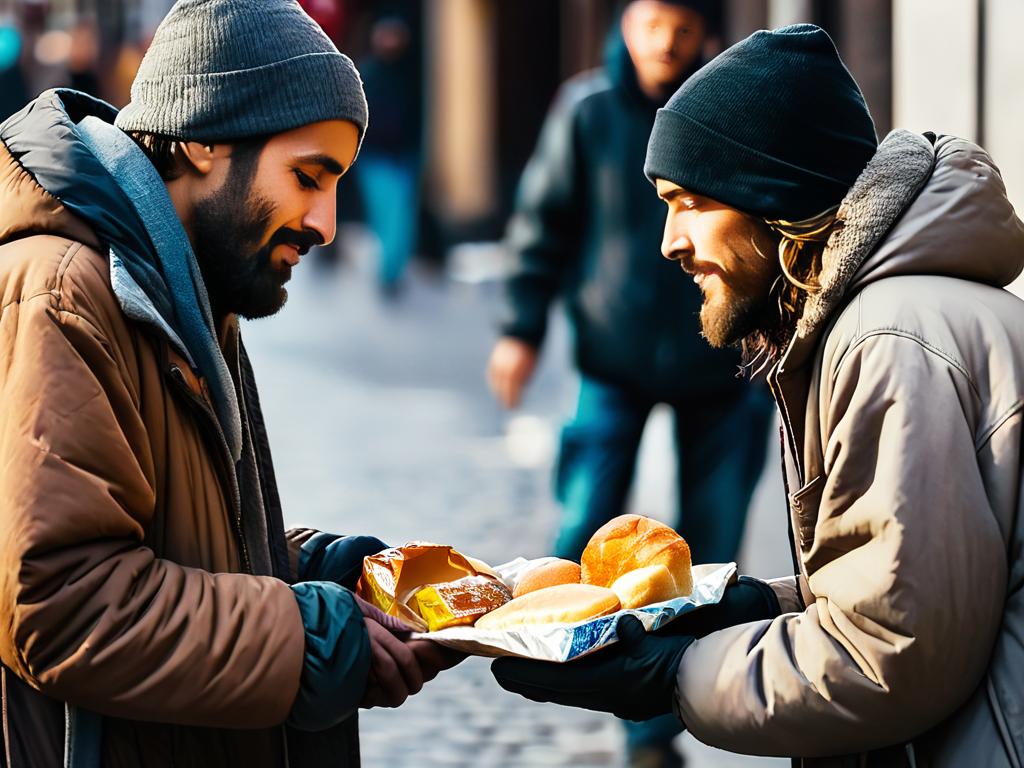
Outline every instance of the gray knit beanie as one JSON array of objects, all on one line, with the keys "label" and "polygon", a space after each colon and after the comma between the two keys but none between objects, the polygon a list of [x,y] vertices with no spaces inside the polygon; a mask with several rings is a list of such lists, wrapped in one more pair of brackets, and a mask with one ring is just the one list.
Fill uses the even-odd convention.
[{"label": "gray knit beanie", "polygon": [[131,100],[114,121],[121,130],[155,133],[187,140],[214,143],[255,136],[275,134],[323,120],[339,119],[354,122],[362,138],[368,120],[366,102],[360,77],[351,60],[341,52],[294,0],[178,0],[159,26],[131,87]]}]

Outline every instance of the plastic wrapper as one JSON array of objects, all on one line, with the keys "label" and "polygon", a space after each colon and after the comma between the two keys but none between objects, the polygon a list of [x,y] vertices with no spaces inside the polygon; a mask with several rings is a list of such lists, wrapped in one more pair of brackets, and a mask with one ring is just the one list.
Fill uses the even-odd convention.
[{"label": "plastic wrapper", "polygon": [[394,547],[364,558],[362,571],[356,591],[359,596],[385,613],[400,619],[415,630],[425,631],[428,623],[411,607],[415,593],[425,585],[449,582],[468,576],[476,576],[479,572],[468,558],[450,547],[423,542],[411,542],[401,547]]},{"label": "plastic wrapper", "polygon": [[[519,627],[488,631],[469,626],[460,626],[415,635],[470,654],[482,656],[514,656],[560,662],[569,661],[617,642],[615,629],[618,618],[627,613],[635,615],[650,633],[685,613],[720,601],[727,585],[736,577],[736,563],[698,565],[693,568],[694,589],[690,595],[634,609],[623,610],[590,620],[568,624],[523,625]],[[518,558],[493,569],[512,591],[524,572],[539,562]]]},{"label": "plastic wrapper", "polygon": [[512,599],[512,594],[502,581],[483,575],[465,577],[452,582],[426,585],[415,593],[416,608],[431,632],[453,626],[473,624],[477,619]]}]

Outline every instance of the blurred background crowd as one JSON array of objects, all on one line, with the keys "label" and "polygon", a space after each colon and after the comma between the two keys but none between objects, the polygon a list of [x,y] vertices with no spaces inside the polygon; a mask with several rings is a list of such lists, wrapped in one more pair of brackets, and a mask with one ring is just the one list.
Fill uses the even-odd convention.
[{"label": "blurred background crowd", "polygon": [[[555,542],[573,504],[606,491],[566,477],[570,449],[591,479],[610,475],[607,455],[594,460],[572,438],[634,420],[621,463],[625,487],[614,489],[614,506],[676,522],[687,482],[673,451],[687,443],[678,413],[713,414],[707,391],[688,391],[682,404],[659,392],[624,404],[573,365],[581,330],[553,312],[529,389],[513,398],[521,407],[507,414],[488,390],[484,372],[501,327],[502,285],[522,267],[522,257],[505,233],[524,206],[520,180],[563,83],[605,62],[623,4],[618,0],[298,0],[362,72],[370,108],[370,126],[358,162],[339,187],[339,237],[294,274],[287,309],[270,321],[249,324],[245,333],[259,378],[288,523],[374,535],[396,545],[415,538],[444,542],[490,562],[572,551]],[[700,58],[706,59],[757,29],[809,21],[827,29],[863,90],[881,137],[895,127],[951,133],[979,142],[991,152],[1019,209],[1024,202],[1024,49],[1017,41],[1024,22],[1021,0],[704,0]],[[498,691],[480,659],[456,667],[397,712],[372,710],[363,717],[363,753],[366,766],[544,766],[678,766],[669,755],[643,763],[615,721],[597,714],[532,704]],[[123,107],[146,46],[173,0],[0,0],[0,121],[49,86],[73,87]],[[776,439],[762,419],[746,418],[726,426],[728,442],[748,446],[752,464],[742,480],[722,478],[718,488],[736,484],[732,514],[718,515],[744,540],[716,557],[737,559],[743,571],[766,578],[792,572]],[[703,747],[685,735],[675,740],[694,766],[745,766],[773,761],[728,755]],[[710,388],[719,404],[736,382],[728,373]],[[637,196],[649,195],[657,218],[660,204],[636,167]],[[651,231],[650,263],[670,268],[657,254],[658,231]],[[561,456],[562,494],[552,477]]]}]

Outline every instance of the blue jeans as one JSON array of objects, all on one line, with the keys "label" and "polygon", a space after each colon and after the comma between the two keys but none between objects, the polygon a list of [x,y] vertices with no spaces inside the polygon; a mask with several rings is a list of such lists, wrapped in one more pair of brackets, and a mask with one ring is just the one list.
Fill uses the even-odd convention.
[{"label": "blue jeans", "polygon": [[419,159],[415,153],[388,155],[364,149],[356,166],[368,224],[380,242],[380,258],[378,266],[378,280],[382,286],[393,286],[399,281],[412,254],[415,243],[418,214],[418,179]]},{"label": "blue jeans", "polygon": [[[768,393],[758,386],[741,386],[731,395],[714,394],[673,401],[679,505],[675,526],[688,543],[697,562],[728,562],[736,558],[752,493],[762,471],[774,406]],[[563,429],[555,483],[557,499],[563,507],[563,520],[554,551],[557,556],[577,560],[593,532],[611,518],[622,514],[634,473],[637,453],[645,422],[656,402],[601,381],[582,376],[576,415]],[[682,729],[677,719],[670,715],[639,723],[626,723],[628,747],[668,745]]]}]

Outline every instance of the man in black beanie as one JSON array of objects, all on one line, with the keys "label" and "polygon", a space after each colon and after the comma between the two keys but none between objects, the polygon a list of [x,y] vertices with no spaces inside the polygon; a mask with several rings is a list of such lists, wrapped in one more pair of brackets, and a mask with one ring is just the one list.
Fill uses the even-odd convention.
[{"label": "man in black beanie", "polygon": [[695,74],[660,111],[649,144],[646,172],[669,209],[661,251],[693,276],[705,296],[700,318],[704,334],[716,346],[741,345],[751,363],[765,370],[782,415],[795,575],[766,583],[742,576],[717,606],[700,609],[649,635],[633,616],[618,620],[618,647],[564,666],[503,659],[492,668],[501,685],[531,698],[610,711],[628,719],[643,719],[673,711],[700,741],[731,751],[801,758],[801,766],[1014,766],[1024,757],[1024,501],[1024,304],[1005,289],[1024,269],[1024,227],[1007,199],[998,169],[983,149],[961,138],[896,130],[877,145],[864,99],[825,32],[810,24],[751,35]]},{"label": "man in black beanie", "polygon": [[[650,412],[660,402],[674,408],[677,476],[679,485],[677,526],[697,553],[720,562],[736,557],[749,501],[763,464],[772,405],[765,391],[755,391],[737,376],[740,357],[734,350],[713,350],[698,334],[699,291],[669,264],[657,258],[663,210],[642,173],[643,158],[657,109],[700,64],[704,45],[715,32],[715,2],[635,0],[624,5],[621,22],[611,33],[604,66],[565,83],[545,123],[538,145],[523,175],[506,242],[516,264],[507,281],[499,339],[490,358],[488,377],[498,399],[507,407],[516,407],[533,371],[544,340],[551,303],[563,298],[573,327],[575,361],[580,373],[578,404],[572,420],[562,430],[555,491],[564,512],[554,554],[577,560],[591,534],[608,520],[624,512],[642,433]],[[670,745],[680,728],[671,718],[627,728],[627,745],[632,766],[677,766],[679,758]]]}]

